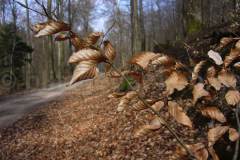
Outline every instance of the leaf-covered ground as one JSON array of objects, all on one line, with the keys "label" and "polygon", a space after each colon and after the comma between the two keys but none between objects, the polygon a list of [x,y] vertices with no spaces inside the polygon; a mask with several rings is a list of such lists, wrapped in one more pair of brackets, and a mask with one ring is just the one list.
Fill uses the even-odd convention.
[{"label": "leaf-covered ground", "polygon": [[[37,160],[44,159],[75,160],[116,159],[128,159],[135,160],[148,159],[152,160],[167,159],[172,159],[177,145],[176,141],[167,130],[163,127],[157,131],[148,134],[139,138],[134,138],[133,136],[136,129],[149,121],[153,117],[146,111],[137,112],[128,107],[122,114],[117,112],[118,99],[109,99],[108,96],[116,87],[113,81],[106,78],[107,79],[98,79],[94,84],[90,82],[72,91],[68,91],[60,100],[53,102],[26,116],[12,126],[6,129],[0,130],[0,159],[7,160]],[[187,143],[195,143],[199,140],[194,138],[194,131],[189,131],[184,127],[178,126],[171,118],[167,118],[179,134]]]}]

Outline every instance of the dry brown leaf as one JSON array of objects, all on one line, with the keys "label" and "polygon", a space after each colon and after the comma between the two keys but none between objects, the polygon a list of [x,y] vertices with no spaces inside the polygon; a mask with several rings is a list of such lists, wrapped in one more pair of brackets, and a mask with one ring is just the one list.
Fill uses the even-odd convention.
[{"label": "dry brown leaf", "polygon": [[213,147],[209,147],[208,150],[213,160],[220,160]]},{"label": "dry brown leaf", "polygon": [[208,53],[208,55],[213,61],[214,59],[214,62],[218,65],[222,65],[223,63],[222,57],[221,57],[219,53],[212,50],[211,49]]},{"label": "dry brown leaf", "polygon": [[134,109],[138,111],[143,110],[147,108],[147,106],[145,106],[145,104],[141,101],[140,100],[134,104],[133,107]]},{"label": "dry brown leaf", "polygon": [[183,73],[177,72],[176,71],[172,73],[165,82],[166,86],[166,89],[168,93],[168,95],[172,95],[170,94],[174,93],[174,91],[175,89],[179,91],[183,90],[188,84],[188,81],[186,77]]},{"label": "dry brown leaf", "polygon": [[75,68],[72,78],[70,82],[70,86],[71,85],[79,81],[83,80],[90,79],[94,78],[97,74],[97,70],[96,66],[97,62],[95,61],[89,60],[91,61],[83,61],[78,64]]},{"label": "dry brown leaf", "polygon": [[227,67],[235,60],[240,57],[240,50],[238,49],[231,49],[231,51],[229,55],[225,57],[224,64],[225,67]]},{"label": "dry brown leaf", "polygon": [[220,122],[225,123],[226,121],[226,119],[222,112],[216,107],[203,107],[205,108],[201,109],[201,113],[205,116],[219,121]]},{"label": "dry brown leaf", "polygon": [[240,101],[240,95],[239,91],[235,90],[230,90],[226,93],[225,98],[226,100],[229,105],[233,105],[233,106],[237,105]]},{"label": "dry brown leaf", "polygon": [[207,77],[208,83],[212,86],[218,91],[221,89],[222,85],[220,81],[219,82],[218,78],[215,77],[216,73],[216,69],[212,66],[213,67],[208,68],[207,73]]},{"label": "dry brown leaf", "polygon": [[122,97],[119,104],[118,105],[117,111],[121,112],[122,111],[123,111],[126,106],[129,105],[129,104],[133,98],[134,99],[137,95],[138,94],[134,91],[132,91],[128,92],[125,96]]},{"label": "dry brown leaf", "polygon": [[69,58],[69,62],[70,64],[75,63],[77,63],[83,61],[89,60],[93,60],[97,62],[99,62],[104,61],[104,57],[99,51],[92,49],[81,49],[83,50],[79,50],[78,52],[73,53],[73,55]]},{"label": "dry brown leaf", "polygon": [[36,33],[35,37],[39,37],[51,35],[55,34],[62,31],[68,31],[70,30],[70,26],[67,24],[61,21],[49,20],[48,22],[40,23],[37,24],[32,27],[33,31]]},{"label": "dry brown leaf", "polygon": [[210,93],[204,89],[204,84],[202,83],[197,83],[193,88],[193,93],[192,91],[193,97],[193,103],[195,104],[199,98],[200,99],[201,97],[205,97],[210,95]]},{"label": "dry brown leaf", "polygon": [[164,106],[165,105],[163,101],[159,101],[157,102],[151,106],[155,111],[159,112]]},{"label": "dry brown leaf", "polygon": [[176,120],[178,122],[182,124],[191,128],[192,128],[192,123],[190,119],[183,110],[178,104],[178,103],[171,101],[169,101],[168,104],[168,110],[171,116],[173,116]]},{"label": "dry brown leaf", "polygon": [[229,131],[229,139],[233,142],[237,141],[240,137],[240,135],[236,129],[232,128],[230,128]]},{"label": "dry brown leaf", "polygon": [[161,56],[157,58],[152,61],[151,64],[155,65],[159,65],[170,66],[175,64],[175,63],[174,59],[168,56]]},{"label": "dry brown leaf", "polygon": [[193,72],[192,73],[192,81],[194,82],[198,79],[199,75],[199,73],[206,62],[207,61],[200,61],[197,65],[196,63],[196,67],[195,65]]},{"label": "dry brown leaf", "polygon": [[214,145],[216,141],[217,141],[228,131],[229,127],[227,126],[218,126],[214,128],[213,128],[208,131],[208,146],[210,147]]},{"label": "dry brown leaf", "polygon": [[96,44],[99,39],[103,34],[102,32],[94,32],[90,34],[84,39],[85,43],[89,45],[89,46],[92,45]]},{"label": "dry brown leaf", "polygon": [[152,52],[141,52],[137,54],[136,54],[131,58],[129,62],[130,64],[134,64],[139,66],[145,70],[146,70],[147,67],[151,60],[159,56],[159,55],[156,54]]},{"label": "dry brown leaf", "polygon": [[227,87],[231,87],[235,88],[236,86],[237,79],[236,78],[234,74],[229,71],[223,69],[220,73],[219,72],[218,78],[221,83]]},{"label": "dry brown leaf", "polygon": [[116,56],[116,52],[114,48],[110,42],[111,41],[104,41],[104,53],[107,59],[111,62],[113,62]]},{"label": "dry brown leaf", "polygon": [[143,136],[152,131],[154,131],[160,128],[162,123],[160,119],[157,117],[153,119],[150,123],[151,124],[145,125],[144,125],[137,130],[135,131],[134,136],[136,138]]},{"label": "dry brown leaf", "polygon": [[69,34],[69,32],[61,32],[55,37],[55,41],[63,41],[67,40],[71,38]]}]

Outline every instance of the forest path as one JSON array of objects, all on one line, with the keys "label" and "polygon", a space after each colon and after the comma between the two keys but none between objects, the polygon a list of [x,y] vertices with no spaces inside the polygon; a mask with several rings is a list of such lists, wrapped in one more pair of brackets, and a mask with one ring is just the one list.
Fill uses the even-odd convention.
[{"label": "forest path", "polygon": [[[65,84],[61,84],[55,85],[51,87],[43,89],[41,89],[29,92],[24,94],[18,95],[14,95],[7,97],[1,98],[0,101],[0,128],[6,127],[9,126],[21,118],[26,114],[43,105],[52,101],[57,100],[62,96],[65,91],[70,90],[74,87],[67,87],[66,86],[66,82]],[[75,87],[82,84],[87,81],[85,81],[79,83],[73,86]]]}]

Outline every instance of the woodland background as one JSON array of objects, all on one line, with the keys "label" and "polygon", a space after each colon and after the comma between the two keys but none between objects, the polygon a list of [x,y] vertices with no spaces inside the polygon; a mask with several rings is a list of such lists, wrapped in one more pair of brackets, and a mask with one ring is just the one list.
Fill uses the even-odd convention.
[{"label": "woodland background", "polygon": [[[40,12],[43,12],[38,2],[42,3],[46,6],[48,14],[69,23],[74,31],[80,35],[85,36],[93,31],[99,31],[108,32],[107,37],[113,44],[116,49],[117,53],[116,63],[118,67],[126,66],[128,58],[138,51],[153,51],[158,52],[171,46],[177,47],[187,38],[193,36],[201,31],[208,31],[213,29],[231,24],[238,10],[240,2],[237,0],[144,0],[54,0],[45,0],[41,1],[31,0],[19,0],[22,4]],[[8,79],[14,78],[14,84],[9,87],[1,87],[0,92],[13,92],[26,89],[48,87],[48,84],[62,82],[68,80],[72,73],[72,67],[66,62],[73,52],[69,42],[54,42],[54,39],[50,37],[38,39],[34,37],[30,26],[40,21],[45,21],[46,17],[40,15],[19,5],[18,1],[12,0],[0,0],[0,73],[1,83],[3,83]],[[4,73],[8,73],[15,76],[6,77]]]}]

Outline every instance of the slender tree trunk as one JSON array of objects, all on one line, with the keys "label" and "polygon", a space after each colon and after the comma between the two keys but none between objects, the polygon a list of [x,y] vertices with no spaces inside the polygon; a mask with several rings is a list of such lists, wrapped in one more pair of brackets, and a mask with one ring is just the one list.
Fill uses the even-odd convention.
[{"label": "slender tree trunk", "polygon": [[146,36],[144,22],[144,15],[143,4],[143,0],[139,0],[139,13],[140,29],[139,35],[141,38],[141,49],[142,51],[146,50]]},{"label": "slender tree trunk", "polygon": [[[50,73],[50,78],[52,75],[52,77],[54,81],[57,80],[55,68],[55,63],[54,65],[55,60],[54,51],[54,45],[52,36],[49,36],[49,52],[48,52],[50,56],[51,60],[50,61],[50,65],[49,63],[51,70],[49,73]],[[48,0],[47,3],[48,1],[47,6],[47,11],[49,16],[51,16],[52,4],[52,0]]]},{"label": "slender tree trunk", "polygon": [[136,52],[140,51],[140,47],[139,34],[138,15],[138,0],[131,0],[131,20],[132,36],[132,54],[136,53]]},{"label": "slender tree trunk", "polygon": [[[26,72],[25,76],[26,74],[25,81],[26,89],[30,89],[31,87],[31,63],[29,60],[26,65]],[[26,24],[27,32],[27,41],[28,45],[32,46],[31,45],[31,41],[30,28],[30,24],[29,11],[30,10],[26,9],[26,14],[27,20]],[[25,4],[28,8],[28,0],[25,0]],[[28,54],[27,59],[30,60],[31,58],[30,54]]]}]

